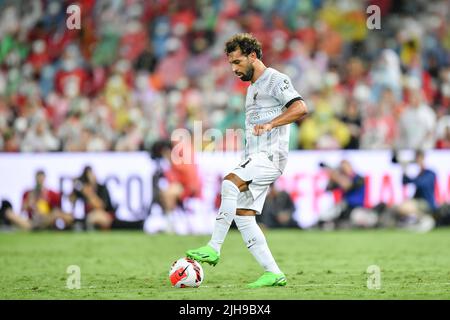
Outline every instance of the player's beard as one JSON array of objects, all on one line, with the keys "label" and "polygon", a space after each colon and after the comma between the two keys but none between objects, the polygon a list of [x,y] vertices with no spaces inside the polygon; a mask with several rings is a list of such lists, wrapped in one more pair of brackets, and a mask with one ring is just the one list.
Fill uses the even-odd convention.
[{"label": "player's beard", "polygon": [[239,78],[243,81],[246,82],[246,81],[250,81],[252,79],[254,72],[254,67],[251,65],[249,65],[249,66],[245,73],[244,72],[242,77]]}]

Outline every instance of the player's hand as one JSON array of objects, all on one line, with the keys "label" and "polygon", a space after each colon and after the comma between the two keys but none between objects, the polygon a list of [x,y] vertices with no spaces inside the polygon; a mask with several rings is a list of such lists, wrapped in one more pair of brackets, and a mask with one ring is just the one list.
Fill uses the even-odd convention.
[{"label": "player's hand", "polygon": [[270,123],[267,123],[263,124],[258,124],[254,126],[253,130],[253,134],[257,136],[259,136],[273,129],[273,125]]}]

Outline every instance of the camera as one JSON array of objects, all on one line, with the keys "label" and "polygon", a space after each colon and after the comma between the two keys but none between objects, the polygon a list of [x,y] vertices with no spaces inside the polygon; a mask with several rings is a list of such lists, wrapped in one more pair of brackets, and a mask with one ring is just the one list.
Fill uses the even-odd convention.
[{"label": "camera", "polygon": [[398,150],[393,150],[392,152],[391,163],[396,164],[403,165],[403,166],[415,163],[416,162],[415,158],[416,158],[418,154],[423,153],[419,150],[417,150],[416,149],[415,154],[411,160],[411,157],[406,157],[405,159],[405,154],[403,154]]},{"label": "camera", "polygon": [[329,165],[323,162],[319,162],[319,167],[324,168],[331,168]]},{"label": "camera", "polygon": [[391,161],[393,164],[397,164],[399,163],[398,158],[398,152],[395,150],[393,150],[392,154]]},{"label": "camera", "polygon": [[82,187],[83,189],[83,184],[84,184],[81,178],[77,178],[73,180],[73,191],[74,195],[78,198],[83,198]]}]

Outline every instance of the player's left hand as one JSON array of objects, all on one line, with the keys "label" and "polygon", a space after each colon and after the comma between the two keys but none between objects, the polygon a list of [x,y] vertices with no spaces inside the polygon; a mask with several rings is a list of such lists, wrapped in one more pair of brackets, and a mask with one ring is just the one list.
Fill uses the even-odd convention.
[{"label": "player's left hand", "polygon": [[273,129],[273,125],[270,123],[267,123],[263,124],[258,124],[254,126],[253,130],[253,134],[257,136],[259,136],[266,132],[267,132]]}]

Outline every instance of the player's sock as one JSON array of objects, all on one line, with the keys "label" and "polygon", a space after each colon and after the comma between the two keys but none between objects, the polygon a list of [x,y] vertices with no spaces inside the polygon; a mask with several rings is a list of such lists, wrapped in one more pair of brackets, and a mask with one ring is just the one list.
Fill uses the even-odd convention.
[{"label": "player's sock", "polygon": [[236,214],[237,202],[238,196],[240,192],[238,187],[232,182],[228,180],[224,180],[222,183],[221,196],[221,205],[219,210],[219,214],[217,215],[211,239],[208,244],[210,246],[218,253],[220,254],[221,247],[228,232],[231,224]]},{"label": "player's sock", "polygon": [[271,252],[267,244],[266,239],[262,231],[256,222],[256,216],[235,216],[235,222],[238,228],[247,247],[252,254],[265,271],[272,272],[275,274],[280,274],[281,272],[271,253]]}]

